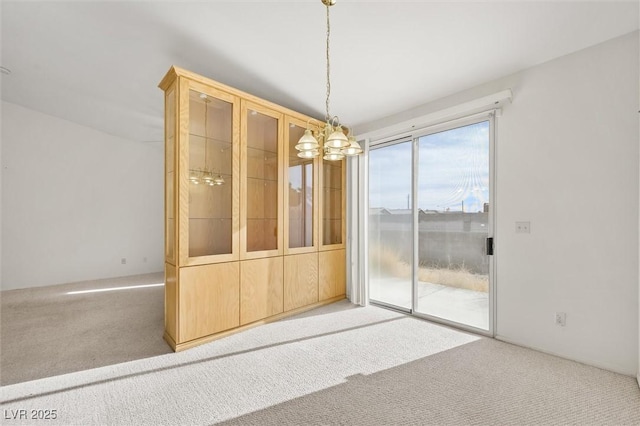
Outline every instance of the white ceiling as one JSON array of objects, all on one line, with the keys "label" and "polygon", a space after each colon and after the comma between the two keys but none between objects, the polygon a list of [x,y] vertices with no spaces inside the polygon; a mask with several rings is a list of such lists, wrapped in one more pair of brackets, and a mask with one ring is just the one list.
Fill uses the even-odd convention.
[{"label": "white ceiling", "polygon": [[[135,141],[160,141],[162,137],[162,93],[156,85],[173,64],[301,112],[320,118],[324,117],[325,77],[325,9],[319,0],[290,1],[126,2],[2,1],[2,66],[12,69],[12,74],[2,77],[2,99]],[[339,0],[331,10],[332,114],[338,114],[345,124],[355,126],[414,107],[448,95],[639,29],[639,1],[463,2]]]}]

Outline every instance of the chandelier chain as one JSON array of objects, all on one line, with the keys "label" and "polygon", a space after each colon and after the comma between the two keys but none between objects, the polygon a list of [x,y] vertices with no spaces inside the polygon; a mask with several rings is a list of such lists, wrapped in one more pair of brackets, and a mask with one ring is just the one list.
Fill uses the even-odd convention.
[{"label": "chandelier chain", "polygon": [[350,136],[351,131],[346,126],[341,125],[337,116],[331,116],[330,111],[330,96],[331,92],[330,69],[330,36],[331,32],[329,7],[336,3],[336,0],[320,0],[326,7],[326,99],[325,103],[326,113],[325,117],[326,121],[324,127],[318,126],[316,130],[311,130],[308,121],[307,128],[295,147],[300,152],[297,154],[300,158],[311,159],[323,152],[323,160],[332,161],[339,161],[348,156],[354,156],[362,153],[362,149],[354,136]]},{"label": "chandelier chain", "polygon": [[329,1],[326,4],[326,23],[327,27],[326,40],[326,117],[326,121],[330,121],[330,114],[329,110],[330,100],[331,85],[330,78],[330,32]]},{"label": "chandelier chain", "polygon": [[205,106],[204,128],[205,137],[204,140],[205,144],[204,157],[204,162],[205,170],[207,170],[207,151],[208,139],[207,141],[208,135],[207,131],[208,117],[208,107],[209,99],[205,98],[204,100]]}]

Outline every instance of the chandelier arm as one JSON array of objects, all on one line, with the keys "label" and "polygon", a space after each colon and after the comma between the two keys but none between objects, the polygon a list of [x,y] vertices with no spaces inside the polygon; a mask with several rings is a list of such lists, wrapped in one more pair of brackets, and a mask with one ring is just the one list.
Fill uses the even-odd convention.
[{"label": "chandelier arm", "polygon": [[315,131],[319,131],[321,129],[320,125],[316,122],[316,120],[309,118],[306,123],[306,128],[309,129],[313,126]]}]

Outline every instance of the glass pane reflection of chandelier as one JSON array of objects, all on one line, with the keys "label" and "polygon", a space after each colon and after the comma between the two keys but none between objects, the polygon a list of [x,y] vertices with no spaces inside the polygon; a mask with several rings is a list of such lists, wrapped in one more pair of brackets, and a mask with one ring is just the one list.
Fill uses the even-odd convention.
[{"label": "glass pane reflection of chandelier", "polygon": [[219,174],[214,177],[213,171],[210,171],[206,165],[207,153],[207,147],[208,143],[207,139],[208,135],[207,129],[208,115],[208,105],[211,101],[208,98],[206,94],[202,93],[199,96],[205,104],[204,128],[205,150],[204,156],[205,164],[204,169],[200,168],[196,170],[190,169],[189,180],[192,184],[198,185],[201,183],[211,186],[219,186],[224,184],[225,182],[224,178]]},{"label": "glass pane reflection of chandelier", "polygon": [[326,25],[327,29],[326,46],[326,113],[325,117],[326,121],[324,128],[313,131],[307,128],[295,147],[299,152],[297,157],[306,158],[313,158],[319,155],[321,150],[323,151],[323,159],[331,161],[341,160],[346,156],[354,156],[362,153],[361,147],[353,136],[346,136],[337,116],[331,117],[329,110],[331,85],[330,80],[330,17],[329,8],[335,4],[337,0],[321,0],[326,7]]}]

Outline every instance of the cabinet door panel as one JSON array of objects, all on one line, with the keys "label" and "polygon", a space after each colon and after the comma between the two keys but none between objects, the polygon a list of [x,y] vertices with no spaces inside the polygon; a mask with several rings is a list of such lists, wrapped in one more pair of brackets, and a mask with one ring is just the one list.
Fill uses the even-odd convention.
[{"label": "cabinet door panel", "polygon": [[179,303],[181,313],[179,326],[180,330],[180,343],[206,336],[239,326],[239,266],[237,262],[231,262],[180,268],[179,287],[180,294]]},{"label": "cabinet door panel", "polygon": [[240,319],[241,325],[250,323],[283,312],[283,257],[269,258],[241,261],[241,293]]},{"label": "cabinet door panel", "polygon": [[319,252],[319,297],[320,301],[346,294],[346,251],[343,249],[339,250],[323,251]]},{"label": "cabinet door panel", "polygon": [[318,253],[313,253],[285,256],[284,259],[284,310],[287,311],[318,302]]}]

